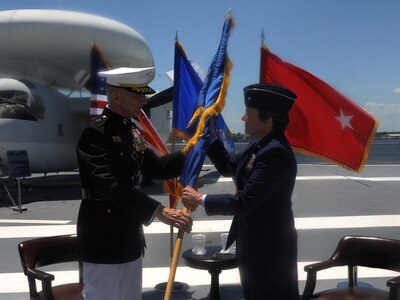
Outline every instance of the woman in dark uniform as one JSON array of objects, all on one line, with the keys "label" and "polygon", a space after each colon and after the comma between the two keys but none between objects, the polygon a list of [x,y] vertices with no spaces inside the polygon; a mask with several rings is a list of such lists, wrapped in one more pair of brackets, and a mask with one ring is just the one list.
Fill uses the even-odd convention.
[{"label": "woman in dark uniform", "polygon": [[216,140],[211,143],[207,153],[220,173],[225,176],[236,176],[238,190],[237,194],[228,194],[202,195],[190,187],[184,188],[182,194],[183,203],[188,206],[193,205],[204,205],[207,215],[234,215],[227,244],[227,248],[236,239],[236,247],[239,269],[245,298],[253,300],[299,300],[297,269],[297,237],[292,210],[291,198],[297,171],[297,164],[292,150],[284,134],[288,121],[288,113],[296,97],[291,91],[281,86],[270,84],[256,84],[244,88],[246,111],[243,117],[246,132],[256,140],[245,152],[233,157],[229,156],[220,142]]}]

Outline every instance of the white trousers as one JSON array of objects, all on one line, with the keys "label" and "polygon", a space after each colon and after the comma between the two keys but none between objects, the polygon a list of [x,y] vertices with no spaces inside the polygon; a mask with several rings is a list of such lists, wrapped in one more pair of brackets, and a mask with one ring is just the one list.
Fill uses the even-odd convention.
[{"label": "white trousers", "polygon": [[136,260],[131,262],[120,264],[96,264],[83,262],[83,279],[84,287],[82,293],[85,300],[138,300],[142,299],[142,256]]}]

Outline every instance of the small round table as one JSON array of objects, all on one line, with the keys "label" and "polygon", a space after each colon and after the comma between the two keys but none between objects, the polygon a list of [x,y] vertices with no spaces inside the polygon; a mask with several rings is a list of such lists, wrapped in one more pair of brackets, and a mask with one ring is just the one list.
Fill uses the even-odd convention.
[{"label": "small round table", "polygon": [[208,246],[204,248],[208,251],[203,255],[195,255],[192,253],[192,249],[187,250],[181,254],[185,261],[186,265],[193,268],[198,269],[208,270],[211,275],[211,284],[209,296],[209,300],[220,300],[221,298],[220,290],[219,285],[219,275],[222,270],[237,268],[237,264],[236,255],[232,254],[220,254],[221,246]]}]

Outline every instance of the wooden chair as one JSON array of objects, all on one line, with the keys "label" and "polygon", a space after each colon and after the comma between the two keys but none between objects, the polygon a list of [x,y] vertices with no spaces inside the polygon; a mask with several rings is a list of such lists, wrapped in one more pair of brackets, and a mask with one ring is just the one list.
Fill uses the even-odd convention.
[{"label": "wooden chair", "polygon": [[[342,299],[351,300],[359,300],[363,299],[374,300],[396,300],[400,299],[400,276],[389,280],[386,283],[389,288],[389,292],[371,287],[357,286],[357,274],[356,270],[357,266],[385,269],[400,272],[400,240],[396,240],[385,238],[361,236],[344,236],[340,241],[335,251],[329,259],[321,262],[305,266],[304,269],[307,273],[307,279],[302,299],[305,300],[311,299],[330,300]],[[349,283],[347,287],[331,289],[314,294],[317,276],[317,272],[328,268],[348,265],[348,279]]]},{"label": "wooden chair", "polygon": [[[79,282],[60,285],[52,287],[52,281],[56,278],[52,274],[42,271],[36,268],[53,264],[78,261],[77,246],[77,240],[76,235],[62,235],[57,236],[38,238],[24,241],[18,244],[18,248],[21,262],[24,272],[28,279],[30,297],[35,299],[52,300],[70,300],[83,299],[82,294],[83,285],[82,276],[82,265],[79,261]],[[37,293],[36,280],[40,280],[42,284],[42,291]]]}]

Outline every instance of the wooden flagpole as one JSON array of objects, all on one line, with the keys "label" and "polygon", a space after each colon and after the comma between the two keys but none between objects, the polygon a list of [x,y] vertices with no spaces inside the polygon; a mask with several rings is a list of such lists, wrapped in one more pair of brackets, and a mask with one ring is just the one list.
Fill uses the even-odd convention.
[{"label": "wooden flagpole", "polygon": [[[177,266],[181,249],[184,232],[185,231],[179,230],[175,244],[175,248],[173,248],[173,228],[171,225],[170,238],[170,246],[171,260],[170,271],[164,297],[164,300],[170,300],[171,298],[172,291],[174,287],[174,283]],[[172,152],[175,152],[176,142],[175,136],[176,135],[172,134]],[[178,42],[178,32],[176,32],[175,43]],[[183,212],[188,213],[188,210],[185,206],[182,210]],[[176,199],[174,208],[176,208],[178,199]]]},{"label": "wooden flagpole", "polygon": [[[166,291],[164,296],[164,300],[170,300],[172,291],[178,262],[181,250],[182,242],[184,234],[184,231],[180,230],[179,230],[177,238],[175,244],[174,252],[173,254],[171,263],[169,276],[167,284]],[[185,213],[189,212],[187,208],[185,207],[181,210]]]},{"label": "wooden flagpole", "polygon": [[[171,260],[173,256],[173,240],[174,234],[173,230],[174,228],[171,224],[170,229],[170,256]],[[176,150],[176,139],[174,134],[171,135],[172,141],[171,153],[174,153]],[[174,206],[170,208],[176,208],[177,206],[178,198],[176,198],[174,202]],[[176,180],[175,183],[177,183]],[[177,188],[177,186],[174,187]],[[171,198],[171,195],[170,196]],[[171,261],[172,263],[172,260]]]}]

